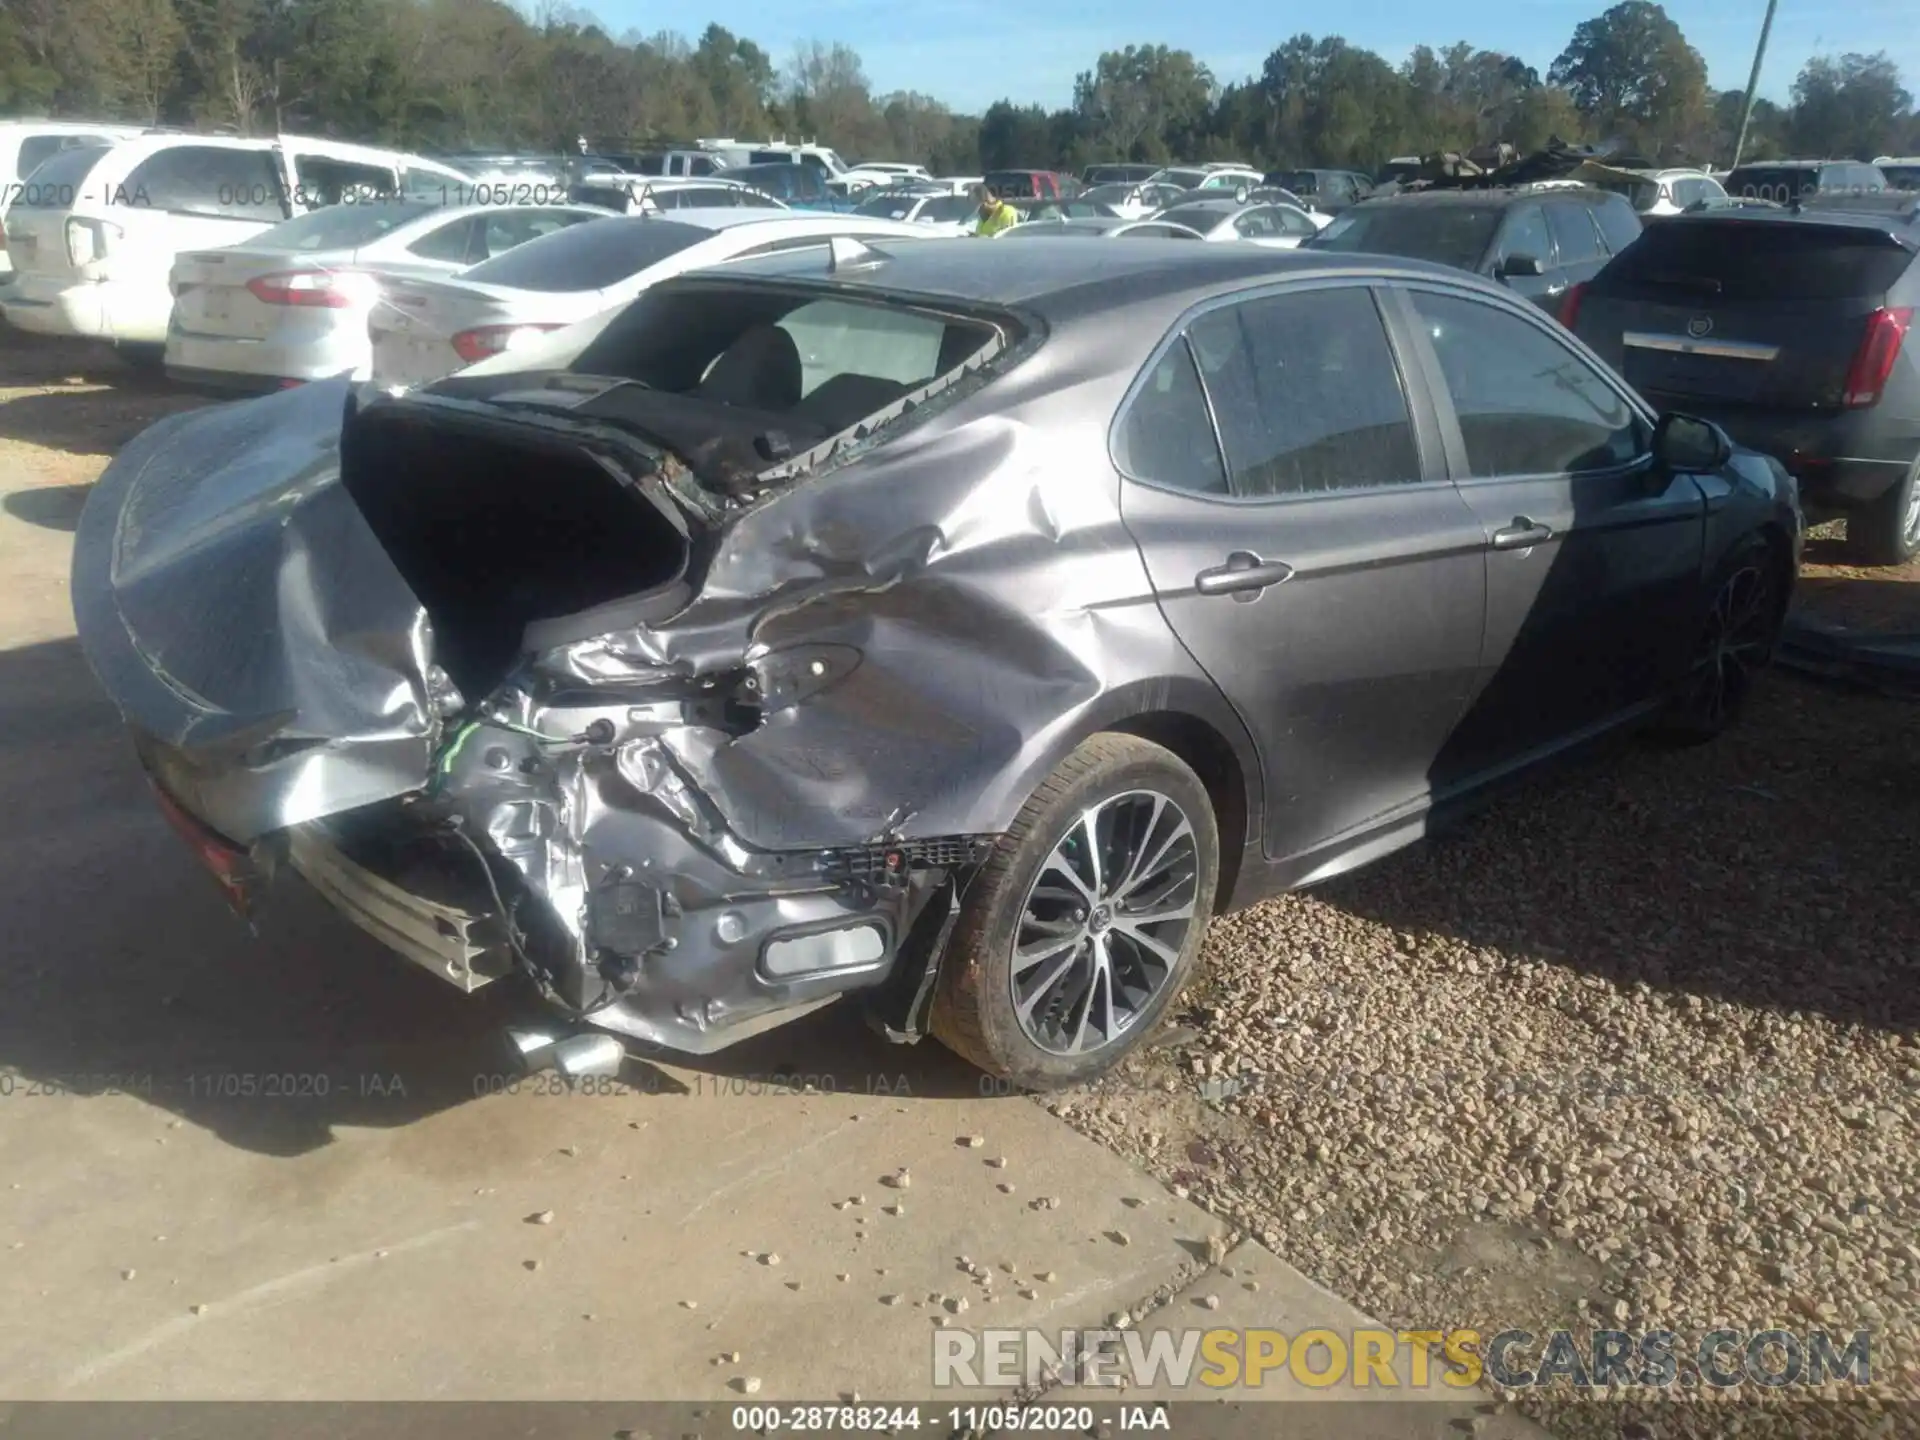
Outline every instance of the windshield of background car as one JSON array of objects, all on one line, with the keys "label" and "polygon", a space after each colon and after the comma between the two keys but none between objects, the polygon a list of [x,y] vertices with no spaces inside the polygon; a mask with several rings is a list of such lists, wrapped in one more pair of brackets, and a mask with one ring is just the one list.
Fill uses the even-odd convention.
[{"label": "windshield of background car", "polygon": [[111,147],[104,145],[71,148],[58,153],[25,176],[11,203],[23,209],[70,209],[84,194],[84,182],[94,167]]},{"label": "windshield of background car", "polygon": [[1893,189],[1908,191],[1920,190],[1920,164],[1912,165],[1883,165],[1879,167],[1886,178],[1888,186]]},{"label": "windshield of background car", "polygon": [[266,230],[248,242],[250,248],[308,251],[359,248],[418,218],[443,208],[428,201],[402,201],[364,205],[331,206],[287,221]]},{"label": "windshield of background car", "polygon": [[1316,194],[1319,187],[1317,175],[1311,171],[1282,172],[1271,182],[1300,195],[1309,196]]},{"label": "windshield of background car", "polygon": [[714,230],[667,219],[611,218],[586,222],[528,242],[499,257],[483,262],[464,272],[461,279],[489,285],[552,293],[603,289],[643,271],[714,235]]},{"label": "windshield of background car", "polygon": [[1501,207],[1466,204],[1412,205],[1390,202],[1351,209],[1306,243],[1311,248],[1346,253],[1376,253],[1425,260],[1467,270],[1477,269],[1493,238],[1503,214]]}]

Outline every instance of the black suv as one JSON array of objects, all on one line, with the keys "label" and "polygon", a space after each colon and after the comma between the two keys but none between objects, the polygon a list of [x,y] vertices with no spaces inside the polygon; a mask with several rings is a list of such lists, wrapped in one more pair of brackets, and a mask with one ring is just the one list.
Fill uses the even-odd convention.
[{"label": "black suv", "polygon": [[1848,548],[1864,563],[1900,564],[1920,553],[1920,337],[1906,343],[1920,300],[1920,209],[1859,201],[1856,208],[1812,202],[1799,209],[1741,209],[1670,217],[1571,296],[1561,318],[1659,408],[1678,408],[1714,420],[1745,446],[1771,453],[1797,476],[1810,517],[1847,516]]},{"label": "black suv", "polygon": [[1729,196],[1788,204],[1817,194],[1858,196],[1879,193],[1889,188],[1886,175],[1875,165],[1852,161],[1770,161],[1741,165],[1729,173],[1722,183]]},{"label": "black suv", "polygon": [[1508,188],[1438,188],[1375,198],[1353,206],[1305,244],[1305,248],[1345,252],[1389,254],[1435,262],[1491,277],[1555,313],[1570,286],[1593,277],[1612,256],[1632,244],[1642,233],[1641,219],[1624,197],[1593,188],[1544,186]]}]

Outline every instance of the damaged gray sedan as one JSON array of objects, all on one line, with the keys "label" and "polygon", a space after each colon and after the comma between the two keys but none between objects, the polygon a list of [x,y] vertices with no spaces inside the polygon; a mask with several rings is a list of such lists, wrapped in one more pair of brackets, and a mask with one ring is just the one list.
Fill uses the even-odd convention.
[{"label": "damaged gray sedan", "polygon": [[1772,646],[1799,558],[1801,520],[1785,473],[1698,420],[1654,414],[1577,340],[1495,286],[1417,262],[1150,241],[1101,248],[843,241],[673,279],[621,310],[415,392],[377,393],[339,381],[163,420],[109,466],[80,524],[72,588],[84,649],[127,721],[163,806],[240,908],[284,865],[392,949],[466,991],[517,976],[558,1012],[576,1068],[628,1041],[702,1054],[852,992],[895,1040],[932,1033],[996,1076],[1041,1089],[1098,1075],[1139,1042],[1190,977],[1209,916],[1352,868],[1419,837],[1449,805],[1607,728],[1648,717],[1697,739],[1728,724]]}]

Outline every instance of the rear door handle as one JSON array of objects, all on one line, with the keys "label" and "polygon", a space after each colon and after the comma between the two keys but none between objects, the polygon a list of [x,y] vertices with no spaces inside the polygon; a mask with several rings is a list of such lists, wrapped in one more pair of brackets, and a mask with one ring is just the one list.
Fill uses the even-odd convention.
[{"label": "rear door handle", "polygon": [[1195,589],[1202,596],[1233,594],[1238,600],[1251,600],[1262,590],[1291,578],[1293,568],[1283,562],[1262,560],[1258,555],[1243,550],[1231,553],[1224,565],[1201,571],[1195,578]]},{"label": "rear door handle", "polygon": [[1495,532],[1491,538],[1492,549],[1501,550],[1512,550],[1529,548],[1552,538],[1553,532],[1550,527],[1534,522],[1523,516],[1517,516],[1509,526]]}]

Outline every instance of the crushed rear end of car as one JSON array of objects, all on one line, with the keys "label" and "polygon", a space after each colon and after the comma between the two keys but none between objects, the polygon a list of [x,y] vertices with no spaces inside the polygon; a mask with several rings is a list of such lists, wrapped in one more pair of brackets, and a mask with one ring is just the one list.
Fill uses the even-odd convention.
[{"label": "crushed rear end of car", "polygon": [[[759,337],[677,360],[666,348],[626,374],[565,371],[468,376],[400,396],[341,380],[181,418],[143,433],[106,473],[83,519],[74,557],[74,604],[88,659],[124,714],[168,813],[243,911],[260,879],[290,867],[341,912],[398,953],[465,991],[521,976],[568,1019],[689,1054],[723,1046],[851,990],[868,990],[884,1029],[909,1037],[956,912],[958,880],[979,865],[994,836],[947,822],[964,819],[1035,739],[1013,712],[990,727],[960,718],[979,703],[978,665],[1006,670],[999,697],[1018,709],[1057,695],[1063,660],[1008,653],[992,631],[1005,617],[888,605],[904,578],[966,564],[970,547],[875,503],[871,486],[806,484],[818,472],[864,461],[882,490],[914,485],[956,508],[1003,455],[964,430],[914,437],[897,460],[873,454],[889,427],[923,424],[985,381],[1021,338],[1016,325],[933,316],[930,328],[898,330],[894,376],[842,370],[759,409],[756,387],[795,385],[817,353],[770,360],[766,315],[834,303],[765,289],[705,305],[709,328]],[[977,693],[943,711],[927,673],[952,635],[989,653],[951,666],[951,685]],[[980,531],[972,545],[1021,542],[1023,514]],[[843,315],[820,321],[820,344],[847,342]]]}]

